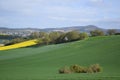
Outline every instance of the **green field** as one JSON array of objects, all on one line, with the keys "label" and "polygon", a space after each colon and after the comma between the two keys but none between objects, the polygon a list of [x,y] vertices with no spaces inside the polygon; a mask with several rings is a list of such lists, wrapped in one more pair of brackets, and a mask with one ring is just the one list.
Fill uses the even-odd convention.
[{"label": "green field", "polygon": [[[95,37],[84,40],[82,40],[74,42],[61,44],[44,46],[40,47],[33,47],[23,48],[11,50],[4,51],[0,51],[0,80],[120,80],[120,36],[105,36],[101,37]],[[64,74],[60,74],[58,73],[58,69],[64,66],[69,66],[74,64],[78,64],[84,66],[88,66],[96,63],[100,64],[103,68],[103,71],[100,73],[78,73]]]}]

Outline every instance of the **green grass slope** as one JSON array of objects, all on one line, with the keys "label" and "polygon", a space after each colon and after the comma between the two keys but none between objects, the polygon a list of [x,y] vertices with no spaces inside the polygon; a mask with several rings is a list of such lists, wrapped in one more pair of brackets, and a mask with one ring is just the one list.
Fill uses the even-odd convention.
[{"label": "green grass slope", "polygon": [[[4,51],[0,51],[0,80],[120,80],[120,36],[104,36],[102,37],[98,37],[90,38],[86,40],[84,40],[68,43],[63,44],[51,45],[40,47],[35,47],[23,48],[11,50]],[[60,74],[58,73],[58,69],[64,66],[69,66],[74,64],[78,64],[84,66],[90,66],[88,65],[93,64],[95,63],[99,63],[103,68],[103,72],[94,74],[87,74],[83,73],[79,74],[75,73],[67,74]]]}]

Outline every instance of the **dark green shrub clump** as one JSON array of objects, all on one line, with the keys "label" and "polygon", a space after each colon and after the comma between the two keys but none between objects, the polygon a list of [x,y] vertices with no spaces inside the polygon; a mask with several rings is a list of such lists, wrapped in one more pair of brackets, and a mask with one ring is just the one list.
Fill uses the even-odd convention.
[{"label": "dark green shrub clump", "polygon": [[94,64],[88,67],[84,67],[76,64],[69,67],[66,67],[59,69],[59,73],[63,74],[66,73],[97,73],[102,71],[102,69],[100,65],[98,64]]}]

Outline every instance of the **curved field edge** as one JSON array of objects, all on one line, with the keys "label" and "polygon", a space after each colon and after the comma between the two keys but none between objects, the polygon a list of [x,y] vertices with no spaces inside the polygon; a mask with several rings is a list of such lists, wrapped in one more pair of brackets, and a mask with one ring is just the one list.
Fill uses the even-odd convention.
[{"label": "curved field edge", "polygon": [[36,44],[36,41],[35,43],[36,40],[28,40],[30,41],[26,41],[19,43],[17,43],[12,45],[0,47],[0,50],[6,50],[19,48],[24,47],[31,46]]},{"label": "curved field edge", "polygon": [[[119,40],[120,42],[120,36],[105,36],[101,37],[95,37],[84,40],[68,43],[63,44],[51,45],[39,47],[34,47],[22,48],[4,51],[0,51],[0,80],[120,80],[120,62],[119,64],[120,58],[119,59],[120,53],[120,45]],[[59,68],[63,67],[64,66],[69,66],[74,64],[78,64],[82,66],[88,66],[95,63],[99,63],[103,68],[103,70],[101,73],[95,74],[59,74],[58,72]]]}]

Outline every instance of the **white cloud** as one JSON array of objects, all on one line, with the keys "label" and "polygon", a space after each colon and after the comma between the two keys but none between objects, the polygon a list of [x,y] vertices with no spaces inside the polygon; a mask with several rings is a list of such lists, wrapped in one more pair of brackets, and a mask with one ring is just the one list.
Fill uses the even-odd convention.
[{"label": "white cloud", "polygon": [[5,12],[5,10],[11,12],[19,14],[28,15],[32,15],[33,13],[33,15],[38,12],[35,11],[39,8],[36,7],[41,7],[42,4],[44,0],[1,0],[0,3],[0,9],[4,10]]},{"label": "white cloud", "polygon": [[[98,22],[103,23],[112,22],[116,23],[120,22],[119,19],[112,19],[118,17],[120,12],[118,9],[118,5],[113,4],[112,0],[110,1],[106,2],[103,0],[63,0],[65,1],[61,0],[0,0],[0,17],[2,17],[0,20],[0,25],[4,23],[8,24],[11,23],[15,24],[14,22],[18,23],[19,24],[24,23],[23,25],[27,24],[26,23],[30,24],[28,23],[32,24],[32,22],[36,22],[36,26],[38,21],[38,26],[40,21],[43,22],[39,25],[46,25],[47,20],[48,22],[48,24],[55,24],[54,21],[56,21],[59,25],[59,22],[69,23],[73,24],[72,23],[76,24],[83,23],[96,23]],[[104,15],[107,18],[105,19],[104,20]],[[108,5],[111,3],[113,5]],[[105,5],[106,3],[107,2],[107,5]],[[27,21],[24,21],[25,20]]]},{"label": "white cloud", "polygon": [[[67,16],[75,16],[73,17],[78,16],[87,15],[91,15],[95,13],[97,12],[92,9],[88,9],[84,7],[83,8],[79,7],[75,8],[77,7],[68,6],[68,4],[72,4],[74,1],[74,3],[82,1],[80,0],[76,0],[76,2],[73,0],[69,1],[71,0],[60,1],[62,0],[1,0],[0,3],[0,8],[2,8],[4,10],[10,11],[17,14],[22,15],[30,16],[35,15],[40,15],[42,13],[43,15],[47,14],[51,15],[64,16],[62,15]],[[67,5],[62,5],[62,4],[66,4]]]}]

